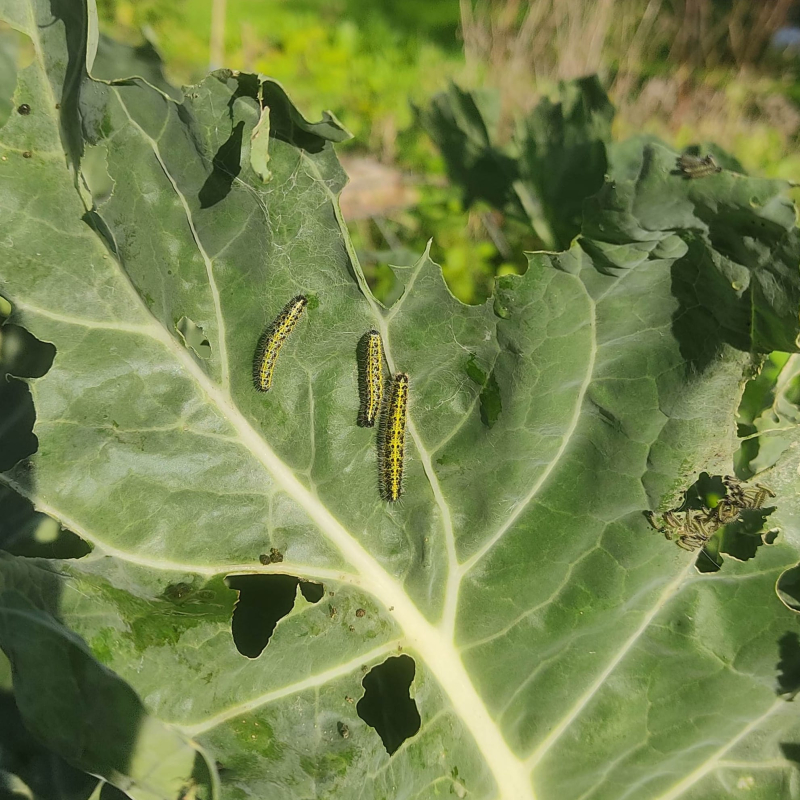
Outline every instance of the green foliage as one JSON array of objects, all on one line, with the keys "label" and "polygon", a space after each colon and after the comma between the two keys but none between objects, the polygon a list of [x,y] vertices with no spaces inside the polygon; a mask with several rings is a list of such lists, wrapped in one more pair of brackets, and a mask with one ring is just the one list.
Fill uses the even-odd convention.
[{"label": "green foliage", "polygon": [[[384,265],[411,266],[428,241],[432,240],[431,252],[440,264],[449,289],[462,302],[472,304],[483,302],[492,293],[495,275],[522,273],[527,265],[523,251],[535,249],[538,241],[524,225],[515,221],[505,221],[501,231],[493,211],[484,203],[478,203],[468,210],[464,209],[460,191],[452,186],[428,186],[421,189],[418,204],[402,213],[395,213],[391,219],[380,219],[380,227],[376,222],[351,225],[353,239],[373,291],[378,299],[389,304],[394,299],[393,290],[395,283],[390,269]],[[394,244],[395,249],[387,250],[380,248],[384,240]]]},{"label": "green foliage", "polygon": [[421,122],[442,152],[452,181],[463,188],[466,205],[480,198],[504,213],[527,220],[543,246],[549,249],[565,249],[579,232],[583,201],[602,187],[608,164],[606,150],[610,142],[613,109],[597,78],[593,77],[561,85],[561,100],[554,102],[546,98],[520,123],[516,136],[510,141],[504,141],[500,118],[501,104],[499,93],[490,91],[465,92],[454,85],[434,99],[429,108],[419,113]]},{"label": "green foliage", "polygon": [[[332,147],[348,135],[331,115],[310,124],[271,78],[221,69],[175,99],[141,79],[98,80],[84,66],[96,20],[72,13],[54,21],[49,0],[2,0],[1,18],[35,40],[40,57],[20,73],[14,101],[30,103],[31,115],[12,114],[0,132],[0,280],[10,321],[56,347],[51,369],[28,379],[39,446],[0,474],[0,481],[93,546],[82,559],[37,559],[18,553],[0,558],[0,647],[11,661],[17,707],[27,728],[60,757],[136,798],[324,798],[468,796],[509,800],[616,800],[635,787],[638,799],[728,798],[731,786],[745,786],[754,798],[799,797],[791,757],[800,735],[793,697],[800,645],[793,645],[800,533],[797,428],[786,427],[787,445],[761,479],[775,491],[777,536],[753,558],[726,558],[721,576],[697,574],[695,559],[648,528],[643,510],[674,507],[700,473],[728,473],[739,444],[734,426],[743,385],[757,359],[770,350],[796,351],[800,325],[800,237],[784,183],[725,172],[695,181],[674,174],[676,152],[656,143],[634,139],[606,154],[616,179],[586,186],[580,232],[563,252],[531,254],[526,274],[499,277],[492,300],[467,307],[452,296],[429,253],[394,271],[393,303],[380,304],[370,291],[336,202],[345,179]],[[391,506],[377,497],[375,432],[358,426],[357,342],[373,326],[382,333],[389,370],[410,375],[405,495]],[[255,392],[249,367],[258,335],[290,297],[302,293],[310,300],[304,317],[283,347],[270,393]],[[406,725],[415,705],[422,725],[411,737],[363,710],[368,686],[392,696],[375,666],[400,663]],[[573,119],[564,143],[594,157],[606,118],[603,102],[545,107],[547,125]],[[535,189],[555,232],[575,225],[575,195],[538,178]],[[562,159],[545,135],[529,159]]]},{"label": "green foliage", "polygon": [[[409,97],[420,101],[434,91],[444,75],[454,72],[459,61],[439,46],[396,24],[399,17],[413,18],[408,9],[397,10],[389,3],[382,7],[353,0],[342,3],[305,2],[288,6],[275,0],[227,0],[226,11],[225,66],[267,74],[292,86],[297,105],[313,110],[332,109],[363,144],[392,158],[398,131],[408,128],[411,121]],[[211,24],[211,3],[170,2],[132,3],[121,0],[109,0],[99,9],[109,31],[130,38],[141,25],[153,26],[166,61],[179,84],[199,79],[207,70],[209,58],[208,43]],[[443,15],[435,14],[430,24],[436,29],[437,22],[453,24],[452,9]]]}]

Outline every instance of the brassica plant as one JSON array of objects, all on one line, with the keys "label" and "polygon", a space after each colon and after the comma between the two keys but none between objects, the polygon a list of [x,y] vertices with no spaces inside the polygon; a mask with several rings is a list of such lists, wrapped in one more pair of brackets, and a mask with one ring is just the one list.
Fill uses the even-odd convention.
[{"label": "brassica plant", "polygon": [[[700,475],[727,476],[740,446],[734,421],[745,384],[769,351],[796,352],[800,333],[800,239],[785,184],[725,171],[693,180],[675,170],[676,152],[644,141],[626,155],[629,174],[601,182],[550,231],[569,238],[578,213],[580,232],[562,252],[531,253],[526,275],[502,277],[485,305],[465,306],[453,298],[427,252],[410,268],[396,268],[399,299],[386,308],[370,292],[337,205],[345,179],[333,149],[347,134],[334,117],[309,124],[277,83],[258,75],[219,70],[185,91],[100,68],[94,3],[1,0],[0,18],[32,41],[33,62],[20,71],[11,112],[0,134],[0,284],[8,328],[24,328],[48,355],[45,368],[9,378],[35,410],[35,424],[0,482],[85,543],[82,557],[43,558],[12,551],[0,558],[0,646],[13,672],[13,697],[25,728],[43,747],[92,780],[62,784],[60,797],[148,800],[459,797],[480,800],[651,800],[800,797],[800,717],[790,701],[800,686],[798,432],[785,423],[777,458],[752,478],[773,491],[746,552],[729,547],[720,570],[697,569],[708,553],[681,549],[649,526],[644,512],[677,510]],[[390,504],[379,495],[377,430],[359,425],[359,340],[372,328],[382,334],[386,374],[409,374],[403,496]],[[251,360],[264,327],[298,294],[308,299],[304,314],[282,346],[269,392],[254,390]],[[13,771],[1,763],[0,782],[15,786]]]}]

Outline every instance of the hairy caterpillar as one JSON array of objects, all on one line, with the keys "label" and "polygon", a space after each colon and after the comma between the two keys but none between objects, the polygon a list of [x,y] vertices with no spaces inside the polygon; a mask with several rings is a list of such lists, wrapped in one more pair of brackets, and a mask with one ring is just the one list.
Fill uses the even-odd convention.
[{"label": "hairy caterpillar", "polygon": [[272,387],[273,374],[278,355],[283,344],[296,325],[308,302],[306,296],[298,295],[291,300],[283,309],[271,325],[267,327],[258,342],[254,358],[253,371],[253,378],[255,387],[258,391],[267,392]]},{"label": "hairy caterpillar", "polygon": [[690,179],[699,178],[721,172],[722,168],[718,165],[710,154],[703,157],[694,156],[689,154],[684,154],[677,158],[677,167],[681,174]]},{"label": "hairy caterpillar", "polygon": [[371,330],[363,336],[359,346],[359,376],[361,403],[358,419],[358,424],[363,427],[373,427],[381,407],[383,396],[383,346],[380,334],[376,330]]},{"label": "hairy caterpillar", "polygon": [[379,462],[381,495],[385,501],[394,502],[400,498],[403,490],[402,484],[404,460],[404,444],[409,387],[409,379],[407,373],[397,373],[393,377],[386,411],[382,420],[380,443],[380,455]]},{"label": "hairy caterpillar", "polygon": [[757,483],[751,487],[732,476],[725,476],[722,480],[726,493],[713,509],[703,506],[699,509],[671,510],[658,515],[651,511],[646,511],[645,516],[650,525],[663,534],[669,540],[675,540],[679,547],[690,551],[705,546],[719,529],[739,519],[742,511],[748,509],[761,509],[768,498],[775,497],[775,493],[767,487]]}]

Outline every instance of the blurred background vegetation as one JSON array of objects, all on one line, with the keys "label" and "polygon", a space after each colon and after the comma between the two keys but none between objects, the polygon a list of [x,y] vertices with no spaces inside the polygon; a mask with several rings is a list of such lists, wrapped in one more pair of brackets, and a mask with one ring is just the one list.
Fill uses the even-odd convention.
[{"label": "blurred background vegetation", "polygon": [[447,181],[445,162],[413,108],[425,106],[452,81],[464,88],[492,88],[499,98],[496,138],[502,142],[541,98],[556,95],[559,81],[597,72],[616,107],[613,138],[651,133],[680,149],[694,142],[712,141],[734,155],[749,173],[800,180],[800,79],[800,3],[791,0],[448,0],[97,0],[104,33],[129,45],[151,41],[164,56],[168,78],[177,85],[196,82],[211,68],[222,66],[266,74],[283,82],[303,113],[314,120],[329,108],[355,136],[338,150],[353,181],[342,202],[356,245],[378,294],[388,294],[392,279],[386,264],[410,264],[432,236],[434,259],[440,262],[452,291],[465,302],[480,302],[490,293],[494,275],[524,270],[524,252],[547,244],[534,229],[480,200],[465,207],[461,189]]}]

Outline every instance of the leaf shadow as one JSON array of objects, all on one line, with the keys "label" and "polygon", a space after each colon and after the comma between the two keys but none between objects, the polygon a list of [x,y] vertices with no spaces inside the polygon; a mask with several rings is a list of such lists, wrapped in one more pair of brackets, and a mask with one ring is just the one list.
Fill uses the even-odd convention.
[{"label": "leaf shadow", "polygon": [[[15,324],[5,324],[0,329],[0,473],[16,467],[14,480],[26,494],[32,495],[35,489],[33,464],[27,460],[38,448],[38,441],[33,430],[36,415],[32,396],[26,379],[40,378],[50,370],[57,351],[52,344],[39,340],[24,328]],[[0,550],[26,557],[61,558],[79,558],[91,552],[90,545],[73,533],[63,528],[52,518],[35,510],[31,501],[0,481]]]},{"label": "leaf shadow", "polygon": [[236,124],[227,140],[218,149],[212,161],[212,171],[199,191],[198,198],[202,209],[211,208],[225,198],[230,192],[234,181],[241,171],[241,156],[244,127],[244,120]]}]

